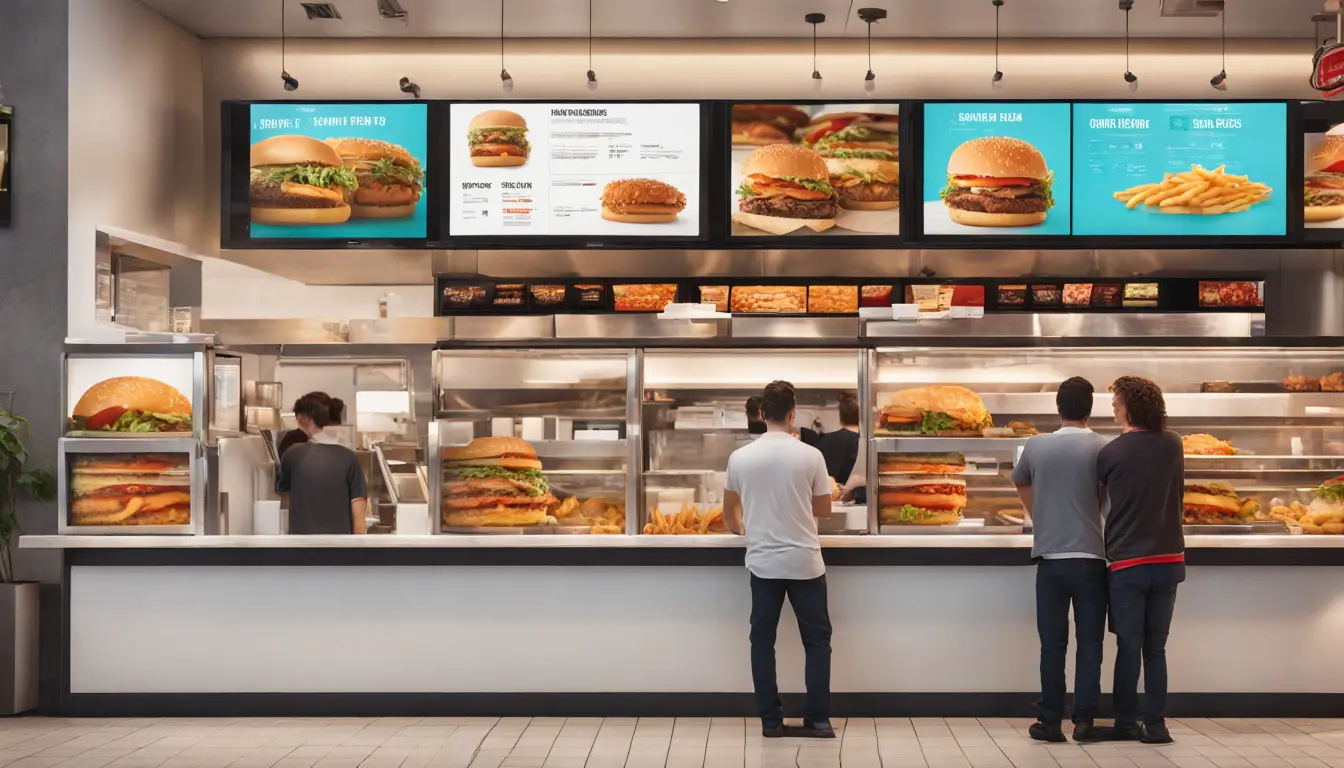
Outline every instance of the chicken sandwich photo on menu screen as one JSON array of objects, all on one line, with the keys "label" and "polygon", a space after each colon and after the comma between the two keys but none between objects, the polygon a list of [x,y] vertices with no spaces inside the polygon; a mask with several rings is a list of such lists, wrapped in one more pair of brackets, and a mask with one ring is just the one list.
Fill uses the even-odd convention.
[{"label": "chicken sandwich photo on menu screen", "polygon": [[899,109],[896,104],[733,104],[732,109],[732,177],[736,187],[731,202],[732,236],[898,235],[900,231]]},{"label": "chicken sandwich photo on menu screen", "polygon": [[932,103],[924,105],[923,225],[925,235],[953,235],[969,237],[1064,235],[1070,234],[1070,109],[1068,104],[992,102],[988,103]]}]

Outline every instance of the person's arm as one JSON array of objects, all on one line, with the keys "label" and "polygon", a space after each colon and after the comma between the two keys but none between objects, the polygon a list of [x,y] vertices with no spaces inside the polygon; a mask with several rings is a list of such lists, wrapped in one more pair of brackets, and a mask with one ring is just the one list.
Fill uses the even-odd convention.
[{"label": "person's arm", "polygon": [[812,505],[812,514],[814,518],[829,518],[832,513],[833,502],[830,477],[828,473],[823,455],[817,450],[814,469]]},{"label": "person's arm", "polygon": [[1030,439],[1024,447],[1020,457],[1012,472],[1012,481],[1016,489],[1017,495],[1029,520],[1031,516],[1033,500],[1032,473],[1030,456],[1031,452],[1031,444]]},{"label": "person's arm", "polygon": [[841,496],[841,500],[852,500],[855,490],[866,487],[866,478],[857,472],[852,472],[842,489]]},{"label": "person's arm", "polygon": [[291,491],[293,454],[286,453],[280,460],[279,464],[276,469],[276,474],[275,489],[278,494],[287,494]]},{"label": "person's arm", "polygon": [[741,496],[735,491],[725,491],[723,508],[725,525],[730,532],[737,535],[744,535],[745,531],[743,521]]},{"label": "person's arm", "polygon": [[350,458],[350,468],[347,475],[349,492],[351,500],[351,511],[352,533],[357,534],[366,534],[367,530],[366,512],[368,507],[367,488],[364,476],[355,454],[351,451]]}]

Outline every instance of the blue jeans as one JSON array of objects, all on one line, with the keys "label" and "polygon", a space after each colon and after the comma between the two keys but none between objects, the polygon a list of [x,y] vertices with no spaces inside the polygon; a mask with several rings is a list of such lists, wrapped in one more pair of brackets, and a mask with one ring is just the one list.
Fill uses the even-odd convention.
[{"label": "blue jeans", "polygon": [[1036,581],[1036,618],[1041,647],[1040,658],[1041,698],[1038,704],[1038,716],[1041,721],[1056,724],[1062,722],[1067,688],[1065,667],[1068,645],[1070,605],[1072,605],[1077,646],[1075,661],[1075,688],[1072,719],[1075,723],[1091,723],[1096,717],[1100,695],[1100,681],[1107,606],[1107,569],[1105,560],[1079,558],[1075,559],[1042,560],[1038,563]]},{"label": "blue jeans", "polygon": [[805,655],[806,704],[804,711],[804,723],[808,725],[828,724],[830,705],[831,625],[828,613],[825,575],[811,580],[762,579],[751,574],[752,609],[750,619],[751,666],[758,710],[764,729],[783,725],[783,713],[777,685],[775,645],[778,625],[786,595],[792,606],[797,619]]},{"label": "blue jeans", "polygon": [[1134,566],[1111,573],[1109,586],[1111,621],[1111,631],[1116,635],[1118,648],[1114,673],[1113,693],[1117,727],[1133,726],[1138,722],[1139,706],[1137,689],[1141,667],[1144,677],[1143,723],[1147,725],[1164,724],[1168,680],[1165,647],[1173,619],[1178,584],[1185,580],[1185,565],[1181,563],[1158,563]]}]

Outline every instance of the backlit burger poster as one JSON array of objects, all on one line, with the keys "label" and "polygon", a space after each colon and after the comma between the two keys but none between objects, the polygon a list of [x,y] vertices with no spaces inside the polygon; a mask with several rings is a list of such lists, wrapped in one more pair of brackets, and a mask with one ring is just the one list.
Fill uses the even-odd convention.
[{"label": "backlit burger poster", "polygon": [[423,239],[428,235],[425,187],[427,144],[427,107],[423,104],[255,104],[250,106],[250,236],[255,239]]},{"label": "backlit burger poster", "polygon": [[986,103],[933,103],[924,105],[923,130],[924,134],[922,196],[924,235],[992,236],[1070,235],[1071,224],[1070,108],[1069,104],[990,102]]},{"label": "backlit burger poster", "polygon": [[700,105],[692,103],[513,103],[509,104],[457,103],[450,106],[449,235],[455,237],[533,236],[636,237],[694,237],[700,235],[700,162],[701,124]]},{"label": "backlit burger poster", "polygon": [[732,143],[731,182],[734,186],[729,200],[733,236],[792,235],[899,235],[899,116],[896,104],[732,104],[731,139]]},{"label": "backlit burger poster", "polygon": [[1329,128],[1327,133],[1305,133],[1304,153],[1304,226],[1309,229],[1344,229],[1344,121]]}]

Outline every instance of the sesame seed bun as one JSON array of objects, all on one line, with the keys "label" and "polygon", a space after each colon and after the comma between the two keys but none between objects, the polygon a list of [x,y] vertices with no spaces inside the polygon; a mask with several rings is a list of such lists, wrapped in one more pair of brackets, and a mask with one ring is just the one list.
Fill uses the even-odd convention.
[{"label": "sesame seed bun", "polygon": [[268,166],[284,166],[304,164],[337,167],[343,165],[340,155],[335,148],[323,141],[312,137],[297,135],[282,135],[268,138],[251,145],[250,162],[251,167]]},{"label": "sesame seed bun", "polygon": [[762,147],[754,151],[745,161],[742,168],[742,175],[760,174],[776,178],[787,176],[806,179],[826,180],[830,177],[825,159],[812,150],[797,145],[777,144]]},{"label": "sesame seed bun", "polygon": [[1030,143],[1010,137],[982,137],[965,142],[952,153],[948,163],[948,173],[954,175],[978,176],[997,178],[1014,178],[1045,179],[1049,174],[1048,164],[1042,154]]},{"label": "sesame seed bun", "polygon": [[517,113],[506,110],[488,110],[477,115],[469,122],[468,130],[505,127],[527,129],[527,124],[524,118]]}]

